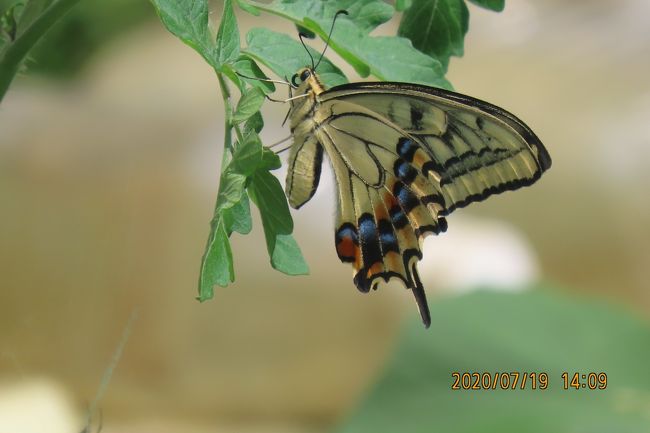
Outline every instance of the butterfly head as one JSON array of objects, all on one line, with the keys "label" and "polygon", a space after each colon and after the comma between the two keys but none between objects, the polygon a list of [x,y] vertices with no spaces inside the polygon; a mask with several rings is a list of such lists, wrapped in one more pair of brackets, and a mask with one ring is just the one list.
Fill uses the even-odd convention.
[{"label": "butterfly head", "polygon": [[325,90],[313,68],[305,67],[292,76],[291,82],[296,89],[298,94],[313,92],[317,95],[321,93]]}]

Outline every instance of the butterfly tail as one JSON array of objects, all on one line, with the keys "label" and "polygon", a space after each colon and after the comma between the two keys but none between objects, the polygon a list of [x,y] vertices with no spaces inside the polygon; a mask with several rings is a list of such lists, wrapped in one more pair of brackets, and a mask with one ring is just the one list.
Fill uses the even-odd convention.
[{"label": "butterfly tail", "polygon": [[423,285],[422,284],[416,267],[416,263],[413,263],[410,277],[411,281],[410,288],[412,291],[416,301],[423,323],[427,329],[430,327],[431,321],[430,313]]}]

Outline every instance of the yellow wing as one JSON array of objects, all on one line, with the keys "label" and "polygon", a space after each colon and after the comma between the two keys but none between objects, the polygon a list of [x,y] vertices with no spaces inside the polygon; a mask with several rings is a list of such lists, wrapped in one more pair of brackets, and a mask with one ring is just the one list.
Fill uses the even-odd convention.
[{"label": "yellow wing", "polygon": [[429,326],[430,320],[425,294],[416,269],[417,262],[422,258],[421,243],[425,235],[446,230],[445,216],[456,209],[494,194],[531,184],[551,165],[550,157],[539,140],[527,126],[513,115],[493,105],[451,92],[417,85],[397,83],[354,83],[333,88],[292,107],[291,120],[294,143],[290,156],[287,189],[290,204],[297,208],[309,200],[317,188],[323,149],[330,159],[338,185],[339,205],[335,242],[339,259],[353,264],[355,285],[364,293],[376,288],[380,279],[399,278],[414,294],[425,325]]},{"label": "yellow wing", "polygon": [[[419,162],[421,158],[419,150],[423,151],[430,160],[421,166],[423,174],[436,173],[440,178],[440,190],[445,200],[444,214],[448,214],[455,209],[486,198],[490,195],[532,184],[551,166],[550,156],[536,135],[519,119],[501,108],[477,99],[440,89],[406,83],[356,83],[336,87],[320,95],[322,109],[332,110],[341,100],[352,104],[339,110],[354,110],[353,105],[369,110],[380,122],[394,125],[413,139],[415,145],[403,145],[398,149],[395,142],[387,140],[377,140],[378,144],[395,151],[402,157],[411,162]],[[361,132],[361,136],[367,136],[368,131],[357,126],[350,128],[357,119],[348,119],[347,130]]]}]

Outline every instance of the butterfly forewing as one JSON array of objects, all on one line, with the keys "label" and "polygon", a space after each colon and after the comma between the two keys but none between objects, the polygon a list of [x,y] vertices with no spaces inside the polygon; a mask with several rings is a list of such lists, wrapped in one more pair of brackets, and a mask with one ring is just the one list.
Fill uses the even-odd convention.
[{"label": "butterfly forewing", "polygon": [[[329,101],[345,101],[372,111],[386,122],[394,123],[415,139],[431,160],[422,168],[425,174],[433,173],[440,177],[440,190],[446,201],[446,213],[475,201],[482,200],[492,194],[514,189],[533,183],[551,165],[550,157],[537,137],[527,126],[513,115],[495,106],[473,98],[439,89],[403,83],[356,83],[336,87],[319,95],[323,106]],[[381,144],[395,148],[395,143],[385,139]]]}]

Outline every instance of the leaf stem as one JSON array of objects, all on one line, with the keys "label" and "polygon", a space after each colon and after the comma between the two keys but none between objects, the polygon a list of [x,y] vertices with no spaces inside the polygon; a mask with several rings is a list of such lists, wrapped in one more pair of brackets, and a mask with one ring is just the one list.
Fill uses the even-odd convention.
[{"label": "leaf stem", "polygon": [[[233,109],[230,100],[231,94],[228,85],[223,76],[223,74],[217,71],[218,80],[224,104],[225,113],[224,122],[225,133],[224,140],[224,150],[223,163],[226,163],[226,156],[227,152],[233,153],[232,136],[232,121]],[[223,165],[222,170],[225,168]]]},{"label": "leaf stem", "polygon": [[58,0],[53,3],[36,19],[13,41],[8,43],[0,53],[0,100],[1,102],[19,68],[21,63],[29,51],[44,34],[80,0]]}]

